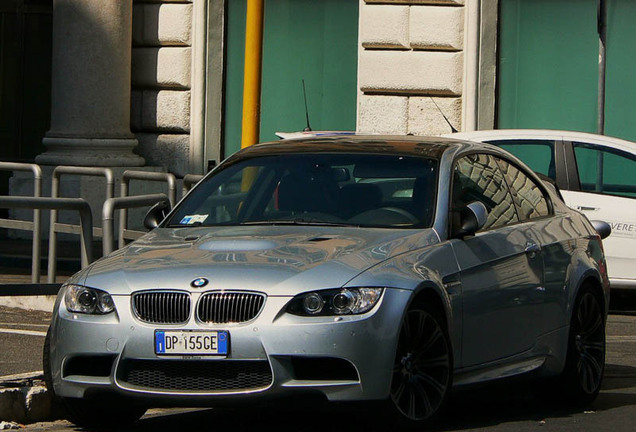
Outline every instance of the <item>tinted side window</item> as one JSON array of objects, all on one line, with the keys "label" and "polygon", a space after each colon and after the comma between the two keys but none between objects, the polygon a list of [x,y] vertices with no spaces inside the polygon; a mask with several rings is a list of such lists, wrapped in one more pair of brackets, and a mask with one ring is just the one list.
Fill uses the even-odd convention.
[{"label": "tinted side window", "polygon": [[516,199],[518,207],[518,213],[521,220],[526,220],[550,215],[549,214],[549,209],[547,200],[542,191],[534,181],[516,167],[504,160],[498,159],[500,165]]},{"label": "tinted side window", "polygon": [[481,201],[487,208],[489,212],[487,221],[484,227],[486,229],[501,226],[519,221],[511,194],[501,171],[492,156],[480,154],[467,156],[458,160],[454,172],[452,207],[455,212],[473,201]]},{"label": "tinted side window", "polygon": [[623,151],[611,149],[604,149],[590,144],[573,142],[581,189],[580,190],[629,197],[636,197],[636,157]]},{"label": "tinted side window", "polygon": [[508,140],[486,141],[492,144],[507,150],[521,160],[534,171],[546,175],[555,180],[556,178],[554,155],[554,141],[548,140],[527,140]]}]

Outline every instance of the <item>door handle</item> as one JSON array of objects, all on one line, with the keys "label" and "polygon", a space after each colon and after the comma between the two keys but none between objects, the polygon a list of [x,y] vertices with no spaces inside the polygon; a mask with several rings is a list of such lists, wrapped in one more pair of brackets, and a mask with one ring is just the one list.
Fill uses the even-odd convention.
[{"label": "door handle", "polygon": [[600,210],[600,208],[599,207],[581,206],[577,206],[577,209],[581,211],[593,211]]},{"label": "door handle", "polygon": [[541,246],[533,242],[527,242],[525,248],[525,252],[530,258],[534,258],[541,250]]}]

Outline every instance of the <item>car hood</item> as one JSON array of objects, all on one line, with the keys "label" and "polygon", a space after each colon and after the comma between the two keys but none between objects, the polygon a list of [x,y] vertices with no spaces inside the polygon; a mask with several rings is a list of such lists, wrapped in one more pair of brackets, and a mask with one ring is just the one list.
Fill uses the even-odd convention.
[{"label": "car hood", "polygon": [[[340,287],[365,270],[404,252],[428,246],[440,242],[433,229],[416,230],[312,226],[241,226],[237,227],[218,227],[158,228],[135,242],[94,263],[81,275],[73,279],[95,288],[105,289],[113,294],[125,294],[144,289],[181,289],[185,290],[236,289],[261,291],[271,295],[292,295],[309,290]],[[210,282],[203,288],[192,288],[190,284],[195,278],[206,278]]]}]

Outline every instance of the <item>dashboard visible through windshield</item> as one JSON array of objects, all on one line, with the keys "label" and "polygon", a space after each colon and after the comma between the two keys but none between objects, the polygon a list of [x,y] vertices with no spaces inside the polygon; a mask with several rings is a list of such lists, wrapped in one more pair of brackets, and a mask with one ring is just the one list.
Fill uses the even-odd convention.
[{"label": "dashboard visible through windshield", "polygon": [[319,154],[289,154],[265,156],[242,160],[216,172],[196,187],[176,209],[164,226],[293,225],[324,225],[382,227],[427,227],[431,225],[434,213],[437,185],[437,160],[410,156],[366,154]]}]

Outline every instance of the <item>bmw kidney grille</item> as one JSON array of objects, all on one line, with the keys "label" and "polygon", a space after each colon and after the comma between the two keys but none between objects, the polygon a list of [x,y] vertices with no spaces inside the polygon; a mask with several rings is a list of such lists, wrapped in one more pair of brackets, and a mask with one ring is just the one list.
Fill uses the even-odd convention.
[{"label": "bmw kidney grille", "polygon": [[198,305],[197,312],[199,320],[206,323],[238,323],[250,321],[258,316],[265,302],[265,295],[259,293],[239,292],[212,292],[203,295],[200,299]]},{"label": "bmw kidney grille", "polygon": [[132,299],[133,307],[136,316],[142,321],[150,323],[169,324],[177,324],[187,322],[190,316],[191,306],[190,294],[184,292],[166,291],[159,292],[143,292],[134,294]]}]

